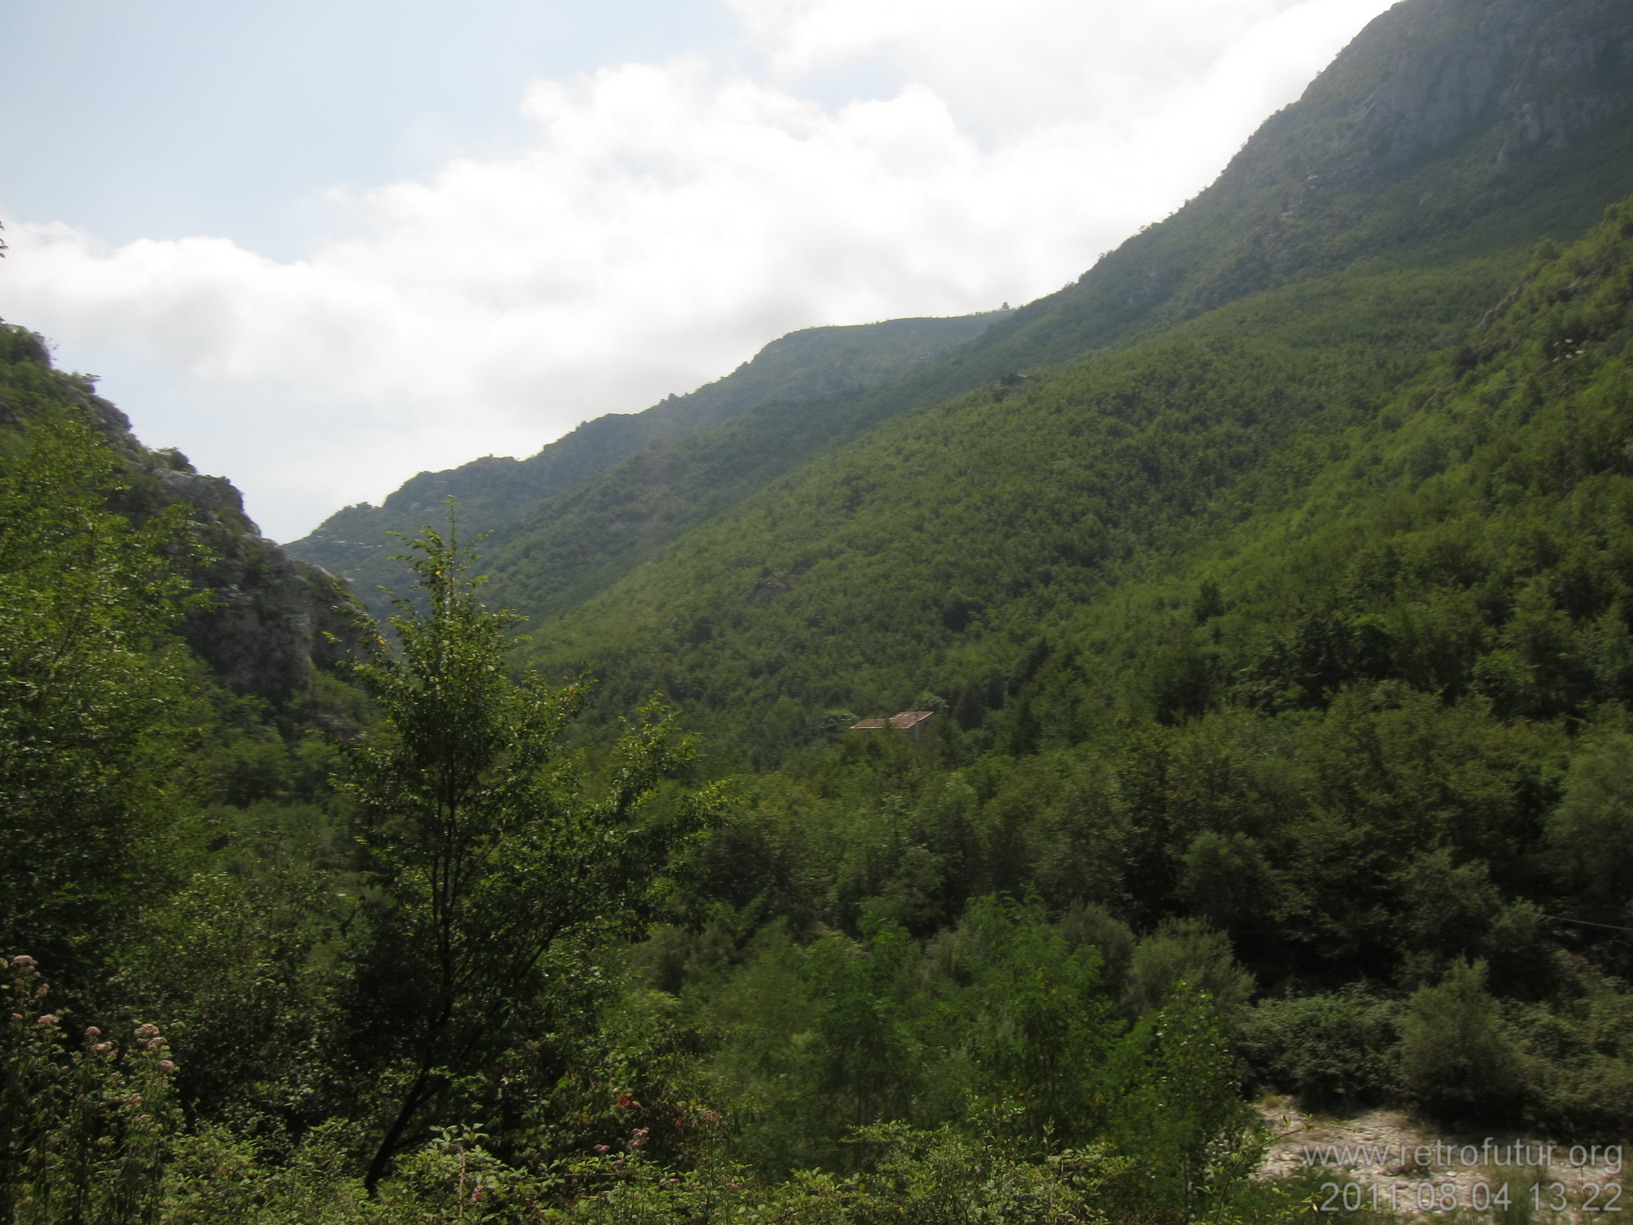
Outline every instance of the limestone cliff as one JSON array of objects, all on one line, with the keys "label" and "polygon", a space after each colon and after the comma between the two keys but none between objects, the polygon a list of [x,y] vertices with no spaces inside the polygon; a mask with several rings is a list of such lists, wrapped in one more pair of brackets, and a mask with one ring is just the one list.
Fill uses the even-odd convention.
[{"label": "limestone cliff", "polygon": [[199,474],[182,454],[170,450],[150,451],[133,434],[128,417],[95,393],[91,377],[53,370],[48,348],[38,335],[11,325],[0,325],[0,429],[25,427],[36,414],[66,406],[103,436],[125,467],[110,507],[135,522],[177,503],[185,507],[202,560],[188,565],[187,578],[210,598],[183,620],[181,636],[231,689],[281,704],[306,692],[315,668],[333,668],[357,645],[363,631],[360,611],[341,581],[320,568],[294,558],[261,534],[244,512],[241,494],[227,479]]}]

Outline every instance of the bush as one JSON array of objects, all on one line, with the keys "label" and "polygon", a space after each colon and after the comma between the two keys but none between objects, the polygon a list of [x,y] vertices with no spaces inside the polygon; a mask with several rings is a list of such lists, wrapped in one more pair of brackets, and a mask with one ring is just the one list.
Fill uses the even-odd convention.
[{"label": "bush", "polygon": [[1244,1017],[1242,1045],[1254,1082],[1295,1095],[1305,1110],[1334,1111],[1381,1102],[1390,1090],[1392,1054],[1399,1037],[1394,1006],[1356,985],[1334,994],[1263,1000]]},{"label": "bush", "polygon": [[55,1225],[59,1222],[147,1222],[157,1219],[159,1191],[170,1136],[179,1128],[179,1113],[172,1102],[171,1083],[174,1070],[166,1040],[152,1024],[135,1025],[131,1039],[123,1044],[94,1025],[81,1028],[76,1042],[61,1014],[45,1010],[49,989],[30,955],[0,958],[0,969],[10,981],[0,985],[0,1122],[0,1219],[18,1225]]},{"label": "bush", "polygon": [[1461,962],[1448,971],[1439,984],[1419,989],[1410,999],[1402,1024],[1399,1064],[1405,1093],[1426,1115],[1450,1123],[1502,1120],[1519,1105],[1524,1078],[1520,1053],[1504,1027],[1497,1002],[1486,990],[1486,964]]},{"label": "bush", "polygon": [[1170,920],[1140,942],[1133,953],[1125,1002],[1132,1016],[1153,1012],[1173,1000],[1183,984],[1193,991],[1206,992],[1213,999],[1222,1015],[1230,1016],[1244,1007],[1253,989],[1253,977],[1235,962],[1228,936],[1197,920]]}]

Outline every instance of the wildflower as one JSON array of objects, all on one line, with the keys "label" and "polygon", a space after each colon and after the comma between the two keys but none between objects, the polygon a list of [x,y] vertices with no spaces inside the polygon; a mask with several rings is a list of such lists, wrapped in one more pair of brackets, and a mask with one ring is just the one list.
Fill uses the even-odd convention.
[{"label": "wildflower", "polygon": [[60,1017],[55,1014],[45,1014],[37,1017],[36,1024],[48,1026],[54,1026],[59,1023]]},{"label": "wildflower", "polygon": [[95,1026],[88,1026],[84,1032],[84,1037],[89,1038],[94,1038],[100,1036],[101,1032],[99,1028]]},{"label": "wildflower", "polygon": [[646,1143],[649,1133],[649,1128],[639,1128],[634,1131],[630,1140],[628,1146],[632,1151],[640,1148]]},{"label": "wildflower", "polygon": [[158,1067],[162,1070],[168,1072],[174,1072],[177,1066],[171,1061],[166,1059],[158,1061]]},{"label": "wildflower", "polygon": [[36,964],[35,960],[30,956],[26,954],[19,954],[12,959],[12,966],[32,967]]},{"label": "wildflower", "polygon": [[111,1049],[112,1044],[109,1042],[100,1042],[92,1045],[90,1049],[95,1053],[104,1053]]},{"label": "wildflower", "polygon": [[139,1026],[135,1031],[135,1038],[142,1040],[150,1040],[159,1036],[159,1031],[156,1026],[149,1023]]},{"label": "wildflower", "polygon": [[610,1146],[603,1144],[598,1144],[594,1146],[594,1150],[599,1154],[604,1154],[610,1151]]}]

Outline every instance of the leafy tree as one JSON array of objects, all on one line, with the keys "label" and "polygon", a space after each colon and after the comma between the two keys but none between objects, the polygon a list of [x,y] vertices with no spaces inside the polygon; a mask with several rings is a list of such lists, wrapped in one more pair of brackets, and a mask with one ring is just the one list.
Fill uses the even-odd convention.
[{"label": "leafy tree", "polygon": [[1480,961],[1455,964],[1438,985],[1423,987],[1411,996],[1401,1027],[1400,1067],[1406,1093],[1427,1115],[1448,1122],[1500,1115],[1512,1106],[1524,1087],[1524,1068],[1519,1054],[1504,1027],[1498,1002],[1486,991],[1486,963]]},{"label": "leafy tree", "polygon": [[1109,1218],[1177,1221],[1197,1219],[1201,1206],[1226,1194],[1252,1170],[1254,1149],[1248,1141],[1251,1116],[1240,1094],[1243,1068],[1226,1037],[1227,1026],[1214,999],[1205,991],[1174,992],[1160,1008],[1142,1017],[1111,1053],[1113,1116],[1106,1138],[1115,1149],[1134,1160],[1135,1177],[1107,1187],[1106,1204]]},{"label": "leafy tree", "polygon": [[0,858],[0,940],[50,960],[63,987],[83,988],[88,958],[169,879],[168,852],[179,825],[174,771],[184,736],[183,664],[166,631],[178,613],[181,584],[173,570],[184,527],[176,511],[154,517],[139,529],[105,507],[117,484],[118,460],[90,427],[65,412],[41,410],[24,432],[0,431],[0,693],[0,822],[9,852]]},{"label": "leafy tree", "polygon": [[1244,1006],[1253,989],[1253,978],[1235,962],[1228,937],[1198,920],[1169,920],[1138,944],[1133,954],[1127,1000],[1132,1011],[1148,1014],[1198,989],[1206,992],[1216,1001],[1221,1014],[1229,1015]]},{"label": "leafy tree", "polygon": [[909,974],[914,949],[906,930],[892,923],[868,920],[860,946],[841,936],[831,936],[814,944],[806,967],[814,1009],[813,1026],[816,1036],[812,1085],[837,1124],[860,1126],[881,1119],[902,1118],[917,1074],[924,1062],[912,1032],[912,1019],[922,1003],[912,998]]},{"label": "leafy tree", "polygon": [[1305,1109],[1329,1111],[1347,1109],[1383,1100],[1389,1088],[1392,1054],[1398,1040],[1395,1006],[1356,983],[1338,993],[1263,999],[1245,1016],[1242,1049],[1258,1083],[1298,1095]]},{"label": "leafy tree", "polygon": [[626,931],[648,900],[669,851],[702,813],[703,804],[652,804],[658,783],[685,762],[689,746],[675,735],[672,715],[650,704],[619,746],[619,764],[603,794],[590,799],[559,739],[583,700],[581,686],[552,691],[531,674],[514,683],[503,666],[513,614],[484,608],[451,521],[447,537],[429,528],[410,544],[420,601],[397,600],[397,652],[385,647],[359,673],[378,700],[384,725],[356,751],[348,790],[359,806],[362,842],[381,896],[363,978],[378,1012],[370,1019],[384,1033],[392,1100],[365,1181],[371,1192],[435,1104],[463,1077],[493,1069],[536,1021],[551,961],[571,963],[571,951]]},{"label": "leafy tree", "polygon": [[1575,755],[1566,784],[1564,800],[1548,821],[1547,836],[1552,864],[1577,913],[1590,922],[1625,926],[1630,912],[1626,884],[1629,871],[1633,871],[1633,783],[1629,777],[1629,763],[1633,758],[1633,736],[1617,730],[1594,735]]},{"label": "leafy tree", "polygon": [[1108,1003],[1100,983],[1100,955],[1093,947],[1073,948],[1065,937],[1045,923],[1040,905],[988,898],[973,902],[965,922],[983,937],[990,951],[982,963],[973,967],[972,989],[980,1011],[968,1022],[987,1089],[1001,1106],[1024,1105],[1020,1123],[1033,1138],[1058,1137],[1076,1141],[1089,1137],[1101,1120],[1098,1106],[1104,1091],[1098,1068],[1106,1056]]}]

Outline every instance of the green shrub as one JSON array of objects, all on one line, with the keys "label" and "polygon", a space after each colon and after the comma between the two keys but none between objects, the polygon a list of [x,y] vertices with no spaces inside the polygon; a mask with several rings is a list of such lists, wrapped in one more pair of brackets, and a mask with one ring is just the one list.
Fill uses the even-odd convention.
[{"label": "green shrub", "polygon": [[1399,1065],[1405,1094],[1428,1116],[1450,1123],[1504,1119],[1516,1108],[1522,1095],[1524,1076],[1520,1053],[1504,1026],[1497,1001],[1486,991],[1486,964],[1482,961],[1457,963],[1437,985],[1421,988],[1411,996],[1402,1020]]},{"label": "green shrub", "polygon": [[57,1225],[61,1222],[136,1223],[158,1220],[159,1191],[169,1140],[181,1123],[170,1089],[175,1069],[165,1037],[150,1023],[133,1026],[129,1040],[104,1034],[98,1026],[65,1025],[65,1014],[47,1010],[48,987],[30,955],[0,958],[0,969],[10,981],[0,984],[0,1028],[0,1218],[15,1225]]},{"label": "green shrub", "polygon": [[1168,1003],[1185,989],[1206,992],[1213,998],[1222,1014],[1229,1015],[1245,1006],[1253,988],[1253,977],[1235,962],[1229,937],[1198,920],[1169,920],[1137,945],[1132,956],[1125,1002],[1129,1011],[1135,1015],[1152,1012]]},{"label": "green shrub", "polygon": [[1242,1047],[1255,1083],[1296,1095],[1303,1109],[1330,1111],[1381,1102],[1390,1090],[1392,1055],[1398,1036],[1394,1006],[1356,985],[1338,993],[1262,1000],[1244,1016]]}]

